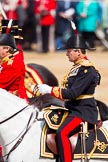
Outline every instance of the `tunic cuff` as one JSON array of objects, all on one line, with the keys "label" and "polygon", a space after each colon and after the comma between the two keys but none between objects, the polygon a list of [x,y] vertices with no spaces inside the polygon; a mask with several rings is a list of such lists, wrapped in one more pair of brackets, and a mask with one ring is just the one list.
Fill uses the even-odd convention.
[{"label": "tunic cuff", "polygon": [[52,87],[51,94],[53,96],[57,98],[62,100],[63,99],[61,91],[61,88],[59,87]]}]

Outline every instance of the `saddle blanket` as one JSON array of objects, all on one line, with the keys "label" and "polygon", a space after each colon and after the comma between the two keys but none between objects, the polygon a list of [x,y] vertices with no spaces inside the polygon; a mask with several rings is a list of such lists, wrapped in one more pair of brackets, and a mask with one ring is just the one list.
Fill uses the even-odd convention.
[{"label": "saddle blanket", "polygon": [[[107,159],[108,157],[108,131],[103,127],[99,127],[101,128],[97,129],[97,138],[96,140],[96,135],[95,131],[91,130],[93,131],[89,131],[89,136],[86,140],[85,143],[86,141],[85,145],[86,143],[86,155],[89,160],[91,158],[94,159],[96,158],[97,159],[103,158],[101,159]],[[85,153],[81,154],[81,139],[79,136],[76,147],[74,152],[73,159],[80,159],[82,156],[84,159],[84,154]]]},{"label": "saddle blanket", "polygon": [[[86,144],[86,155],[88,159],[108,159],[108,131],[103,127],[99,127],[101,128],[97,129],[97,140],[96,137],[95,131],[93,131],[93,130],[89,132],[89,136],[87,138],[85,142]],[[55,158],[55,154],[49,150],[49,149],[46,142],[47,136],[48,133],[50,132],[54,133],[55,130],[48,129],[50,128],[48,126],[45,122],[41,136],[41,149],[40,156],[43,157],[51,158]],[[75,151],[74,149],[73,159],[78,159],[85,158],[85,154],[83,153],[81,153],[81,140],[80,133],[79,135],[76,146]]]},{"label": "saddle blanket", "polygon": [[[72,154],[73,154],[73,159],[78,159],[85,158],[85,155],[88,159],[92,158],[93,159],[97,158],[98,159],[102,158],[103,159],[108,159],[108,132],[104,127],[100,126],[100,127],[95,130],[96,129],[91,129],[89,130],[84,142],[83,143],[82,140],[81,133],[78,133],[76,137],[76,145],[74,145],[71,137],[69,137],[73,149],[71,150],[74,150]],[[45,121],[46,121],[43,127],[41,135],[41,148],[40,153],[41,157],[55,158],[54,149],[53,149],[53,153],[52,151],[52,148],[56,147],[55,137],[56,135],[56,131],[68,115],[68,111],[65,108],[61,109],[59,108],[61,107],[50,107],[49,110],[46,111],[44,115]],[[52,145],[49,150],[48,145],[49,147],[48,143],[52,144]],[[85,143],[85,152],[81,150],[84,150],[84,143]],[[50,135],[50,141],[48,141],[49,134]],[[53,143],[51,142],[53,139]],[[82,146],[81,144],[82,143]]]}]

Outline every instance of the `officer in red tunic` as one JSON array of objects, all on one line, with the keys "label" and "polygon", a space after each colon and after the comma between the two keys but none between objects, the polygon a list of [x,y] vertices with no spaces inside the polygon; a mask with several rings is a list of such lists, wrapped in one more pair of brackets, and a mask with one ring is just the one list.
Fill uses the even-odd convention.
[{"label": "officer in red tunic", "polygon": [[5,33],[0,35],[0,88],[6,89],[8,91],[22,98],[27,100],[27,97],[25,88],[24,84],[25,70],[25,66],[23,60],[22,62],[19,55],[19,52],[16,45],[14,37],[13,38],[12,34],[7,34]]},{"label": "officer in red tunic", "polygon": [[[0,31],[2,34],[0,36],[0,88],[6,89],[8,91],[24,99],[28,102],[28,98],[26,92],[25,86],[24,86],[25,68],[23,53],[23,52],[19,44],[20,43],[17,43],[17,47],[15,41],[15,40],[11,34],[5,34],[6,32],[7,27],[10,20],[5,20],[1,19],[0,21],[1,21],[0,27]],[[19,33],[19,29],[20,30],[17,24],[17,20],[16,22],[14,19],[13,24],[16,27],[14,28],[13,26],[14,37],[18,40],[23,39],[22,38]],[[3,157],[3,150],[1,144],[0,147],[0,161],[3,162],[4,162]],[[1,16],[3,17],[2,13]],[[19,48],[21,50],[18,50]],[[18,46],[18,49],[17,48]]]},{"label": "officer in red tunic", "polygon": [[79,35],[75,36],[71,36],[68,40],[66,45],[67,51],[66,56],[68,57],[69,61],[74,63],[71,70],[69,72],[65,77],[63,83],[63,87],[51,87],[45,84],[42,84],[38,85],[38,90],[40,94],[44,94],[48,93],[55,97],[65,101],[65,107],[69,110],[69,114],[63,123],[59,128],[56,133],[56,139],[60,158],[60,162],[72,162],[72,150],[69,138],[70,135],[73,135],[79,131],[80,131],[80,126],[81,122],[86,121],[90,123],[95,124],[97,123],[98,112],[96,107],[96,103],[94,97],[95,89],[98,84],[99,84],[100,80],[100,74],[90,60],[88,60],[85,54],[86,54],[86,49],[89,49],[82,37]]}]

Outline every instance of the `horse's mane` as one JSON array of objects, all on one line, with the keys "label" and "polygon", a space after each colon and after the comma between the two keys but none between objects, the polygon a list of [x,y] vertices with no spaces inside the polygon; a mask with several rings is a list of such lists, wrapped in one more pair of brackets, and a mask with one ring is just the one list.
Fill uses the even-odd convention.
[{"label": "horse's mane", "polygon": [[[46,94],[38,97],[36,97],[29,99],[30,103],[33,102],[34,102],[34,105],[41,111],[43,108],[48,107],[52,105],[63,107],[65,107],[65,102],[61,100],[51,96],[50,94]],[[96,102],[100,112],[101,120],[104,121],[108,120],[108,107],[104,102],[97,100],[96,101]]]},{"label": "horse's mane", "polygon": [[48,107],[52,105],[57,106],[64,107],[64,101],[61,100],[54,97],[49,94],[46,94],[44,95],[32,98],[29,99],[30,103],[33,103],[34,101],[34,104],[40,111],[44,108]]}]

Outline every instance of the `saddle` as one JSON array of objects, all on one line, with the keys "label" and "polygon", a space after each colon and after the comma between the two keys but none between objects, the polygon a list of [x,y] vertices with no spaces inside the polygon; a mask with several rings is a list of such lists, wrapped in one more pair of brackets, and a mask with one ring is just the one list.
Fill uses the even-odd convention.
[{"label": "saddle", "polygon": [[[86,122],[81,123],[81,128],[80,132],[77,133],[69,138],[71,144],[72,150],[73,159],[82,159],[86,158],[88,159],[92,158],[93,159],[104,158],[108,158],[108,143],[107,136],[108,132],[103,126],[102,128],[102,123],[100,120],[97,125],[90,125]],[[57,153],[58,155],[55,138],[56,136],[56,131],[65,119],[67,117],[68,113],[67,109],[63,107],[53,106],[53,105],[45,109],[44,117],[45,119],[45,123],[42,130],[41,139],[41,151],[40,153],[41,157],[54,158],[56,158]]]}]

